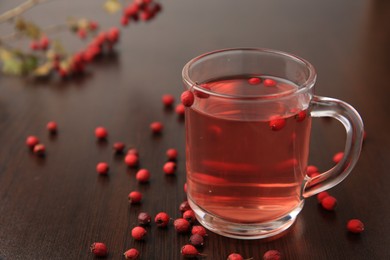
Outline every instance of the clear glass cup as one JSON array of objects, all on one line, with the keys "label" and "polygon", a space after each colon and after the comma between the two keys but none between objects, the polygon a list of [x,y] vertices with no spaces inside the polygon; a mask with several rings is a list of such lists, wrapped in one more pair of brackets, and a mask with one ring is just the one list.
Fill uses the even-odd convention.
[{"label": "clear glass cup", "polygon": [[[315,68],[304,59],[284,52],[266,49],[250,49],[225,49],[204,54],[189,61],[183,69],[182,74],[186,89],[194,94],[194,103],[186,111],[186,148],[187,190],[188,200],[200,223],[213,232],[229,237],[244,239],[266,238],[280,233],[292,225],[303,206],[304,199],[335,186],[349,174],[357,162],[361,149],[363,133],[363,123],[357,111],[350,105],[340,100],[313,95],[313,89],[316,78]],[[344,156],[332,169],[310,178],[306,172],[309,153],[309,145],[312,117],[333,117],[344,125],[347,135]]]}]

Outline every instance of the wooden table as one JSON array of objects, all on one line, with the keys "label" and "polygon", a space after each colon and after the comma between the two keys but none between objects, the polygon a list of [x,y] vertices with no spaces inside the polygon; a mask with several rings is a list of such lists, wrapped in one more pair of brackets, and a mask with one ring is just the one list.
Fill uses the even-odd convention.
[{"label": "wooden table", "polygon": [[[205,52],[230,47],[266,47],[294,53],[312,62],[318,73],[316,94],[342,99],[353,105],[360,112],[366,126],[367,136],[358,165],[346,180],[329,191],[339,201],[335,212],[327,212],[318,205],[316,198],[308,199],[294,226],[282,237],[272,240],[242,241],[223,237],[209,232],[203,251],[207,259],[224,260],[230,252],[238,252],[248,258],[259,259],[269,249],[278,249],[286,259],[390,259],[390,209],[387,199],[390,195],[390,133],[389,77],[390,69],[390,2],[377,0],[311,1],[307,0],[287,1],[162,1],[163,11],[153,20],[147,23],[132,24],[122,30],[121,41],[114,53],[91,64],[85,77],[63,81],[54,78],[48,82],[37,82],[14,77],[0,76],[0,232],[0,259],[93,259],[88,247],[95,241],[104,241],[110,249],[108,259],[123,259],[122,252],[131,247],[139,248],[143,259],[181,260],[180,249],[188,240],[189,235],[178,235],[171,224],[167,230],[161,230],[152,225],[144,242],[135,242],[129,232],[136,224],[137,213],[146,211],[153,215],[160,211],[166,211],[173,218],[179,217],[179,204],[186,198],[183,189],[185,178],[185,156],[184,123],[172,110],[162,109],[161,96],[168,92],[178,97],[182,90],[181,69],[188,60]],[[104,28],[119,24],[120,15],[108,16],[100,8],[101,2],[89,1],[56,1],[38,6],[25,14],[26,18],[32,19],[41,25],[60,22],[70,14],[79,17],[84,15],[99,21]],[[342,126],[335,121],[316,119],[312,130],[310,162],[324,171],[332,166],[332,155],[343,148],[345,135]],[[111,146],[116,141],[124,141],[128,146],[139,148],[141,165],[152,172],[150,184],[140,186],[135,179],[136,169],[128,169],[123,162],[123,156],[114,156]],[[166,148],[175,147],[179,150],[178,169],[176,177],[166,177],[162,171]],[[39,159],[27,149],[24,142],[28,135],[37,135],[47,147],[47,156]],[[352,218],[360,218],[367,229],[360,235],[348,234],[345,223]],[[57,35],[70,49],[77,50],[83,43],[75,37],[63,32]],[[141,205],[128,205],[127,194],[133,190],[143,191],[144,199]],[[94,136],[94,128],[101,125],[109,130],[108,142],[98,143]],[[94,168],[99,161],[107,161],[110,166],[109,177],[98,176]],[[165,126],[163,134],[156,137],[149,132],[149,123],[160,120]],[[50,136],[44,126],[52,119],[60,125],[57,136]],[[1,12],[15,5],[17,1],[6,0],[0,6]],[[3,24],[0,32],[6,33],[10,28]],[[18,41],[19,46],[28,46],[26,41]]]}]

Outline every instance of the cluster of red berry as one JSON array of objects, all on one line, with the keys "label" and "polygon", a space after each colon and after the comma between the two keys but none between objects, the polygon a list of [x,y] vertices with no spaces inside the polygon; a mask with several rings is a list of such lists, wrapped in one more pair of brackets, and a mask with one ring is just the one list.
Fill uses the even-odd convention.
[{"label": "cluster of red berry", "polygon": [[121,23],[123,26],[127,26],[130,22],[132,20],[136,22],[140,19],[143,21],[148,21],[154,18],[161,10],[161,5],[158,3],[153,2],[153,0],[136,0],[129,4],[124,10],[123,15],[121,19]]},{"label": "cluster of red berry", "polygon": [[39,40],[35,40],[30,43],[30,48],[33,50],[47,50],[50,45],[50,41],[47,36],[42,36]]}]

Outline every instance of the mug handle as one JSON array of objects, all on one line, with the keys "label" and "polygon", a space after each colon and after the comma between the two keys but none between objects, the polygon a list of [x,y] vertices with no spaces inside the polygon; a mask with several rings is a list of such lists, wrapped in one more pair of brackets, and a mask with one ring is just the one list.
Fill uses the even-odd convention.
[{"label": "mug handle", "polygon": [[364,126],[361,118],[357,111],[350,105],[340,100],[326,97],[314,96],[311,102],[312,107],[311,114],[312,117],[331,117],[341,122],[346,130],[346,142],[343,159],[332,168],[314,177],[310,177],[306,175],[302,194],[304,198],[307,198],[323,191],[330,189],[339,183],[347,177],[357,163],[361,150],[363,139],[363,132]]}]

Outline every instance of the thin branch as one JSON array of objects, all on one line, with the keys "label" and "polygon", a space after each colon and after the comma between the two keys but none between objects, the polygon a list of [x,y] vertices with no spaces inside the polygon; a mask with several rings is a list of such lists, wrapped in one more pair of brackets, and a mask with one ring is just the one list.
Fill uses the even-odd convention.
[{"label": "thin branch", "polygon": [[30,9],[36,5],[49,1],[51,0],[27,0],[27,1],[12,9],[8,11],[7,11],[0,15],[0,23],[2,23],[11,19],[15,17],[20,15]]},{"label": "thin branch", "polygon": [[[63,30],[68,29],[68,25],[66,24],[58,24],[56,25],[49,26],[45,28],[40,29],[42,30],[40,31],[48,34],[56,32],[59,32]],[[14,32],[9,34],[2,37],[0,37],[0,44],[5,41],[17,39],[23,36],[24,34],[24,32],[20,31],[16,31]]]}]

